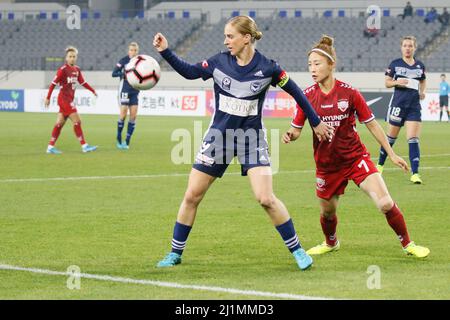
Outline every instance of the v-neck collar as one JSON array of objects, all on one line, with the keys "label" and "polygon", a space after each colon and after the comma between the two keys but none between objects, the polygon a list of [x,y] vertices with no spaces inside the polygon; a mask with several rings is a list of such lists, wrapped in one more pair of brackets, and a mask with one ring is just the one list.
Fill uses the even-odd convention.
[{"label": "v-neck collar", "polygon": [[233,67],[234,70],[239,73],[245,73],[252,69],[258,63],[260,59],[260,54],[255,48],[255,52],[254,55],[251,60],[247,65],[241,66],[237,63],[237,59],[235,56],[231,56],[231,59]]}]

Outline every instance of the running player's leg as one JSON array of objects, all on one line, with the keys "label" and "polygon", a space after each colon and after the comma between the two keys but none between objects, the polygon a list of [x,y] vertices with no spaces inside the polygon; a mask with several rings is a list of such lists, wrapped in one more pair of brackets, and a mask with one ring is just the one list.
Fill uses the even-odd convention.
[{"label": "running player's leg", "polygon": [[135,127],[136,120],[138,111],[138,105],[132,105],[130,106],[129,107],[129,113],[130,113],[127,130],[126,141],[126,145],[129,146],[131,138],[131,137],[133,134]]},{"label": "running player's leg", "polygon": [[125,121],[127,116],[128,110],[128,106],[126,105],[121,105],[120,108],[119,121],[118,119],[117,126],[117,138],[116,136],[117,143],[117,147],[120,148],[121,148],[122,144],[122,134],[124,126]]},{"label": "running player's leg", "polygon": [[338,220],[336,212],[339,200],[339,195],[335,195],[328,199],[319,198],[320,210],[320,221],[322,230],[326,240],[322,243],[308,250],[307,253],[313,255],[318,255],[328,253],[334,251],[339,250],[340,244],[337,238],[336,233],[337,226]]},{"label": "running player's leg", "polygon": [[421,130],[421,121],[406,121],[405,124],[406,128],[406,132],[409,148],[409,156],[412,174],[411,181],[417,184],[422,183],[421,179],[419,175],[420,153],[419,142],[419,138]]},{"label": "running player's leg", "polygon": [[216,177],[209,175],[192,167],[187,188],[178,212],[177,219],[173,230],[172,247],[171,253],[168,254],[163,260],[158,263],[157,267],[170,267],[175,265],[181,263],[181,256],[185,248],[188,236],[194,223],[198,206],[209,188],[216,178]]},{"label": "running player's leg", "polygon": [[55,144],[66,121],[66,117],[61,113],[57,113],[57,119],[54,127],[52,131],[51,138],[48,145],[47,149],[47,153],[49,153],[60,154],[61,152],[55,148]]},{"label": "running player's leg", "polygon": [[89,146],[86,142],[83,133],[81,125],[81,120],[79,114],[76,112],[72,112],[69,116],[73,124],[74,132],[76,137],[79,141],[83,152],[90,152],[95,150],[98,148],[95,146]]},{"label": "running player's leg", "polygon": [[384,181],[379,173],[372,173],[363,180],[358,186],[372,199],[379,210],[381,212],[385,215],[388,223],[397,235],[406,253],[414,255],[418,257],[425,257],[429,254],[429,250],[427,248],[416,245],[410,240],[403,214],[391,197]]},{"label": "running player's leg", "polygon": [[268,214],[274,225],[281,236],[286,246],[294,256],[299,266],[303,270],[309,268],[312,264],[312,260],[305,252],[302,248],[289,213],[282,201],[277,198],[273,192],[272,177],[271,166],[259,166],[248,169],[247,172],[253,192],[258,202]]}]

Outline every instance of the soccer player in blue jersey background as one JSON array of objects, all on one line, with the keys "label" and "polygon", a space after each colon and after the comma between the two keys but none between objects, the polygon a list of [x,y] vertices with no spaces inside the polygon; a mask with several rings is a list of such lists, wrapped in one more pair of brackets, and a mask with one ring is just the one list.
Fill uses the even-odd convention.
[{"label": "soccer player in blue jersey background", "polygon": [[[229,20],[224,29],[224,44],[228,50],[194,65],[189,64],[178,57],[169,49],[167,40],[160,32],[154,36],[153,45],[162,56],[179,74],[188,79],[208,79],[213,78],[215,95],[215,112],[209,128],[203,139],[203,144],[197,155],[189,177],[188,186],[179,210],[173,233],[171,252],[156,266],[161,267],[171,267],[181,263],[181,257],[196,216],[198,206],[209,188],[215,179],[222,176],[234,156],[238,156],[241,167],[242,175],[248,175],[253,192],[257,200],[268,214],[283,240],[286,246],[293,255],[300,269],[304,270],[310,267],[313,261],[301,246],[291,218],[284,204],[274,195],[272,183],[272,174],[265,131],[262,121],[262,108],[266,93],[271,85],[277,85],[294,97],[297,102],[303,109],[319,139],[331,139],[334,129],[320,120],[301,90],[288,75],[276,62],[267,58],[255,49],[255,42],[263,37],[254,20],[247,16],[238,16]],[[237,143],[234,138],[237,131],[243,134],[237,134]],[[231,140],[231,146],[222,144]],[[259,132],[253,137],[250,132]],[[230,140],[229,132],[233,132]]]},{"label": "soccer player in blue jersey background", "polygon": [[450,88],[449,84],[446,81],[446,76],[445,74],[441,74],[440,91],[439,104],[440,102],[440,114],[439,121],[442,121],[442,117],[444,109],[447,113],[448,117],[448,123],[450,120],[450,113],[448,107]]},{"label": "soccer player in blue jersey background", "polygon": [[[120,79],[119,93],[120,113],[117,128],[117,138],[116,145],[118,149],[127,150],[129,149],[130,141],[135,128],[136,120],[138,109],[138,98],[139,90],[133,88],[128,82],[125,77],[125,73],[124,71],[125,67],[133,57],[137,56],[140,48],[136,42],[131,42],[128,47],[128,55],[119,60],[112,73],[112,77],[119,77]],[[125,141],[122,141],[122,132],[125,125],[125,121],[129,111],[129,118],[126,137]]]},{"label": "soccer player in blue jersey background", "polygon": [[[391,62],[385,74],[385,85],[388,89],[394,87],[394,93],[391,99],[387,119],[389,121],[387,137],[391,146],[395,143],[402,126],[406,126],[406,134],[409,146],[409,156],[412,174],[410,181],[416,184],[421,184],[422,182],[419,172],[420,155],[419,142],[419,138],[421,130],[421,109],[420,100],[425,99],[426,80],[424,64],[420,61],[415,59],[414,54],[417,47],[417,42],[415,36],[406,36],[401,39],[401,49],[402,57]],[[381,174],[387,157],[386,151],[381,146],[379,159],[377,167]]]}]

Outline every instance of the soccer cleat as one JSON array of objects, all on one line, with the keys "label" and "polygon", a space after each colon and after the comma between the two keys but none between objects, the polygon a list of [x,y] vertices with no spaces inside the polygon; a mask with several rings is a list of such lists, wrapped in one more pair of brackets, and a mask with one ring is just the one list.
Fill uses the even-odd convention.
[{"label": "soccer cleat", "polygon": [[57,149],[53,146],[48,146],[46,153],[49,154],[62,154],[62,152]]},{"label": "soccer cleat", "polygon": [[381,175],[383,171],[383,167],[385,166],[378,164],[377,163],[376,168]]},{"label": "soccer cleat", "polygon": [[129,149],[129,145],[126,144],[126,142],[122,142],[122,145],[121,146],[123,150],[128,150]]},{"label": "soccer cleat", "polygon": [[82,152],[85,153],[95,151],[97,148],[97,146],[91,146],[87,144],[83,146],[82,147]]},{"label": "soccer cleat", "polygon": [[422,181],[420,175],[417,173],[416,173],[412,175],[410,179],[410,181],[414,183],[415,184],[422,184]]},{"label": "soccer cleat", "polygon": [[427,248],[422,246],[417,245],[413,242],[410,242],[407,246],[403,248],[403,250],[407,255],[411,255],[414,256],[418,258],[424,258],[428,256],[430,252],[431,251]]},{"label": "soccer cleat", "polygon": [[181,263],[181,255],[177,254],[178,253],[171,252],[164,257],[164,259],[159,262],[158,261],[157,267],[172,267],[176,265]]},{"label": "soccer cleat", "polygon": [[121,144],[118,140],[116,143],[116,147],[119,149],[122,149],[122,142]]},{"label": "soccer cleat", "polygon": [[292,253],[298,265],[301,270],[305,270],[309,268],[313,263],[313,259],[301,248],[299,248]]},{"label": "soccer cleat", "polygon": [[308,254],[313,255],[319,255],[331,252],[336,251],[340,249],[340,243],[338,240],[334,246],[332,246],[328,245],[325,241],[323,243],[311,248],[307,251]]}]

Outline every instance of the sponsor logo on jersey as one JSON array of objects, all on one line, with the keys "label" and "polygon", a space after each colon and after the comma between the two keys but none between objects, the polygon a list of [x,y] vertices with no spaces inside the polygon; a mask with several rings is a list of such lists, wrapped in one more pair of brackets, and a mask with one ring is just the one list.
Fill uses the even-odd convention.
[{"label": "sponsor logo on jersey", "polygon": [[264,77],[264,75],[262,71],[260,70],[254,74],[254,76],[259,77]]},{"label": "sponsor logo on jersey", "polygon": [[228,77],[224,77],[222,81],[222,88],[225,90],[230,90],[231,86],[231,79]]},{"label": "sponsor logo on jersey", "polygon": [[279,87],[283,87],[289,80],[289,75],[283,70],[280,74],[278,80],[279,80],[278,85]]},{"label": "sponsor logo on jersey", "polygon": [[343,112],[344,112],[348,109],[349,105],[349,104],[348,100],[339,100],[337,103],[338,109],[342,111]]},{"label": "sponsor logo on jersey", "polygon": [[203,68],[208,68],[209,65],[208,64],[207,60],[203,60],[202,64],[201,64]]},{"label": "sponsor logo on jersey", "polygon": [[333,108],[334,105],[332,104],[328,104],[330,105],[321,105],[321,107],[322,109],[326,109]]},{"label": "sponsor logo on jersey", "polygon": [[258,99],[252,100],[245,100],[227,96],[220,94],[219,99],[219,110],[228,114],[244,117],[253,116],[258,115]]}]

